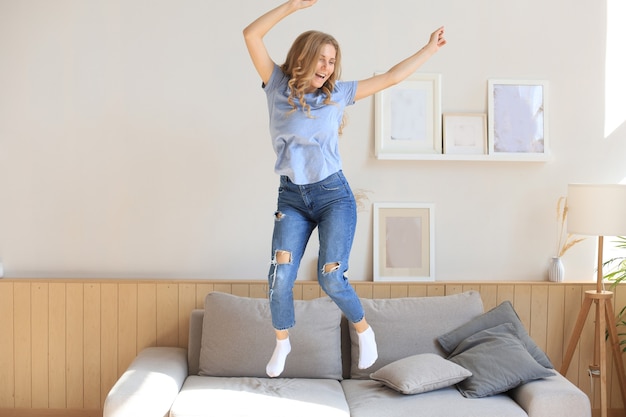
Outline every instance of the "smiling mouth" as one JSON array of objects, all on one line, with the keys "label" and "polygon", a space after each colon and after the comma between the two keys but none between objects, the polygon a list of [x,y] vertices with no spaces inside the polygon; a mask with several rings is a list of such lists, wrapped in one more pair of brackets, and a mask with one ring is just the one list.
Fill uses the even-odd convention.
[{"label": "smiling mouth", "polygon": [[326,78],[326,75],[325,74],[321,74],[317,73],[316,75],[319,79],[323,79],[322,80]]}]

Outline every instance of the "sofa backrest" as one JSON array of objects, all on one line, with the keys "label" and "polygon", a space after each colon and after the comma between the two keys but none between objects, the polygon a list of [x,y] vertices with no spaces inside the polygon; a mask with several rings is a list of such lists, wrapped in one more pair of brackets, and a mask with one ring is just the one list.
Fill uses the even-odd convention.
[{"label": "sofa backrest", "polygon": [[[267,377],[266,366],[276,345],[269,302],[265,299],[238,296],[220,292],[211,292],[205,297],[198,375],[229,377]],[[342,312],[328,296],[307,300],[294,300],[294,309],[296,325],[290,329],[291,351],[281,376],[287,378],[342,379],[341,332]]]},{"label": "sofa backrest", "polygon": [[[392,362],[417,354],[433,353],[444,357],[445,353],[437,341],[438,337],[465,324],[472,319],[483,313],[483,304],[480,295],[476,290],[445,296],[415,297],[384,299],[361,299],[365,313],[365,317],[375,333],[378,351],[378,359],[372,367],[364,370],[358,369],[356,360],[352,360],[350,377],[356,379],[367,379],[371,373]],[[358,337],[353,326],[350,326],[351,339],[351,349],[353,358],[358,355]]]},{"label": "sofa backrest", "polygon": [[[356,364],[358,349],[353,327],[343,318],[341,322],[341,356],[344,378],[368,378],[370,373],[389,363],[413,354],[430,353],[444,354],[436,341],[437,337],[464,324],[483,313],[483,305],[479,293],[475,291],[446,296],[398,298],[394,299],[362,299],[367,319],[375,331],[379,353],[379,359],[373,367],[366,370],[357,369]],[[191,312],[188,351],[189,375],[197,375],[200,368],[199,364],[201,349],[204,310],[198,309]]]},{"label": "sofa backrest", "polygon": [[[204,313],[204,309],[195,309],[191,311],[190,322],[190,326],[188,348],[188,362],[190,375],[197,375],[199,371],[199,362],[201,347],[202,332]],[[342,360],[343,378],[350,378],[351,360],[351,347],[348,321],[344,317],[341,321],[341,340]]]}]

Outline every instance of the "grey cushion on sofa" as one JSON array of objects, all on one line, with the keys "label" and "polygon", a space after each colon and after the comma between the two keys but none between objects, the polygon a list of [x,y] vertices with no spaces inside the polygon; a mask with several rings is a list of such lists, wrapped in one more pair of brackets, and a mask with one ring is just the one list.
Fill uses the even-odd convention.
[{"label": "grey cushion on sofa", "polygon": [[411,395],[441,389],[455,384],[471,376],[471,372],[455,363],[447,360],[436,354],[424,353],[404,358],[387,365],[370,375],[370,377],[399,392],[404,394]]},{"label": "grey cushion on sofa", "polygon": [[449,360],[456,363],[472,372],[472,376],[459,383],[457,387],[464,396],[471,398],[480,398],[505,392],[527,382],[552,376],[554,372],[541,365],[532,357],[516,334],[516,328],[510,323],[505,323],[479,332],[463,340],[451,354]]},{"label": "grey cushion on sofa", "polygon": [[465,324],[439,337],[439,342],[444,350],[449,354],[466,338],[483,330],[491,328],[500,324],[511,323],[514,327],[515,333],[535,360],[546,368],[554,368],[546,355],[535,343],[530,337],[520,320],[510,301],[505,301],[496,307]]},{"label": "grey cushion on sofa", "polygon": [[354,328],[350,326],[352,366],[351,373],[352,378],[368,379],[371,373],[394,361],[418,354],[425,353],[445,354],[437,342],[439,336],[460,326],[483,313],[483,305],[479,293],[475,291],[469,291],[448,296],[418,297],[387,299],[361,299],[365,313],[365,317],[375,333],[379,357],[375,364],[370,368],[363,370],[358,369],[358,336]]},{"label": "grey cushion on sofa", "polygon": [[[271,316],[268,300],[242,297],[212,291],[205,299],[205,309],[203,323],[199,369],[199,375],[208,376],[241,377],[267,377],[265,369],[275,347],[275,334],[271,322]],[[340,326],[341,312],[329,297],[307,301],[295,300],[296,326],[290,330],[290,339],[292,350],[286,361],[285,370],[280,376],[286,378],[327,378],[340,380],[342,376]]]}]

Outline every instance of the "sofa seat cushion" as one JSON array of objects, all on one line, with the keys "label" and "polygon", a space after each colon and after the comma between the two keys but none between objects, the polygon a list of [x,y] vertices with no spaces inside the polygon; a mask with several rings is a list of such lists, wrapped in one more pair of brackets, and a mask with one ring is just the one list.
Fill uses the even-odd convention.
[{"label": "sofa seat cushion", "polygon": [[180,393],[171,408],[170,417],[240,417],[244,416],[265,417],[350,417],[350,411],[341,386],[337,380],[327,379],[315,379],[259,378],[249,377],[237,378],[189,376]]},{"label": "sofa seat cushion", "polygon": [[445,357],[445,353],[441,348],[437,340],[439,336],[457,328],[483,313],[483,305],[479,293],[474,290],[462,293],[446,296],[398,298],[394,299],[361,299],[365,313],[365,317],[375,333],[378,350],[378,359],[372,367],[364,370],[358,369],[358,336],[353,326],[350,326],[351,352],[351,377],[358,379],[369,379],[369,375],[386,365],[401,359],[418,354],[429,353],[435,353]]},{"label": "sofa seat cushion", "polygon": [[341,382],[347,400],[350,406],[351,417],[492,417],[528,417],[524,410],[507,395],[502,394],[477,400],[464,397],[453,387],[412,395],[404,395],[373,380],[350,380],[346,379]]},{"label": "sofa seat cushion", "polygon": [[[276,344],[275,334],[272,324],[269,300],[243,297],[213,291],[206,296],[199,363],[199,375],[206,376],[241,377],[267,377],[265,369]],[[341,346],[341,311],[330,298],[324,297],[306,301],[298,300],[294,301],[296,325],[290,331],[291,352],[287,358],[284,371],[280,376],[286,378],[301,378],[342,379]]]}]

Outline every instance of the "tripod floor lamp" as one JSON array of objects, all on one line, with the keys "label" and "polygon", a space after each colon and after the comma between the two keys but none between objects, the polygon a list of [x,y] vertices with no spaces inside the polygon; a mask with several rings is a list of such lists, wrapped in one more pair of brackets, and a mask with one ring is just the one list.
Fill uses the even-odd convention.
[{"label": "tripod floor lamp", "polygon": [[595,304],[594,362],[589,369],[599,372],[600,388],[600,408],[602,417],[607,417],[608,409],[607,380],[607,350],[605,334],[608,331],[614,362],[616,366],[623,403],[626,407],[626,377],[618,338],[612,301],[613,292],[603,290],[603,236],[626,236],[626,185],[608,184],[569,184],[567,200],[567,228],[569,233],[598,236],[598,252],[596,290],[585,291],[585,297],[563,360],[560,372],[565,375],[568,369],[592,304]]}]

